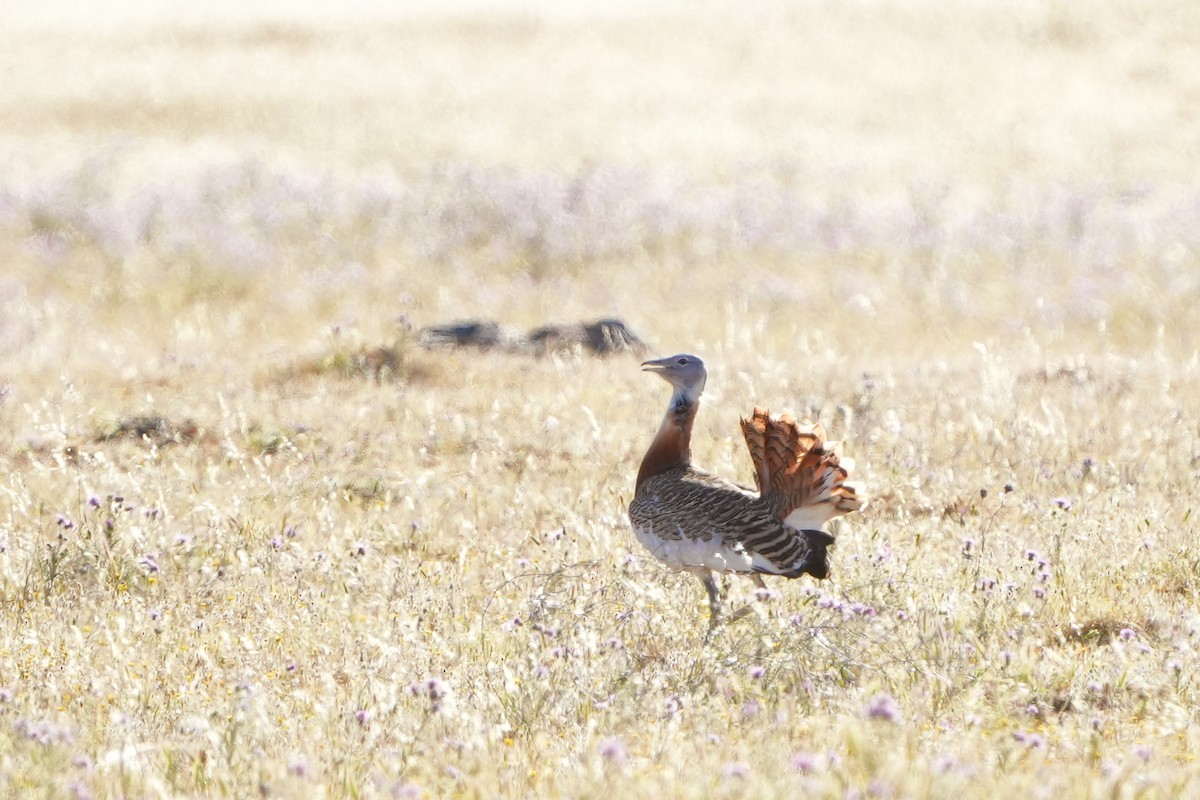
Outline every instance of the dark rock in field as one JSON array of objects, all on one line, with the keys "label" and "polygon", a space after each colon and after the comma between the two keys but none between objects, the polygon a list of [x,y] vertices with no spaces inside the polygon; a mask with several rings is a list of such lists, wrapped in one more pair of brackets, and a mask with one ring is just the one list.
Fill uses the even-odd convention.
[{"label": "dark rock in field", "polygon": [[618,319],[605,318],[590,322],[545,325],[534,329],[525,336],[492,320],[465,320],[423,328],[417,335],[422,345],[430,349],[443,349],[470,347],[486,350],[496,349],[509,352],[544,353],[580,350],[598,355],[627,352],[642,353],[648,349],[644,342],[632,332],[624,322]]},{"label": "dark rock in field", "polygon": [[586,337],[584,345],[598,354],[604,354],[622,352],[630,352],[638,354],[646,353],[649,349],[648,345],[629,329],[623,321],[615,319],[602,319],[592,323],[583,325]]},{"label": "dark rock in field", "polygon": [[464,320],[442,325],[426,327],[419,332],[419,340],[427,348],[473,347],[481,349],[505,348],[511,347],[518,338],[492,320]]},{"label": "dark rock in field", "polygon": [[119,418],[115,423],[97,432],[94,440],[101,442],[124,438],[148,442],[156,446],[162,446],[172,444],[186,444],[194,441],[202,434],[199,427],[193,420],[174,421],[158,414],[139,414]]},{"label": "dark rock in field", "polygon": [[648,347],[622,321],[615,319],[601,319],[594,322],[543,326],[531,331],[528,338],[533,347],[544,352],[574,349],[578,347],[598,355],[605,355],[622,352],[644,353]]}]

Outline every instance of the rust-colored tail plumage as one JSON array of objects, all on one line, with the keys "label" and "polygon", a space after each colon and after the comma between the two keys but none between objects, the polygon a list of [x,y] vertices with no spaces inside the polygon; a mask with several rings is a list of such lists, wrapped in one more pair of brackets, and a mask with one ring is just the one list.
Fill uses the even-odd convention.
[{"label": "rust-colored tail plumage", "polygon": [[755,479],[761,497],[775,517],[791,527],[803,530],[819,529],[830,519],[862,508],[867,502],[859,486],[848,481],[853,462],[840,456],[840,442],[825,442],[825,432],[820,423],[798,423],[788,414],[773,416],[765,409],[755,407],[752,417],[740,421],[755,468]]}]

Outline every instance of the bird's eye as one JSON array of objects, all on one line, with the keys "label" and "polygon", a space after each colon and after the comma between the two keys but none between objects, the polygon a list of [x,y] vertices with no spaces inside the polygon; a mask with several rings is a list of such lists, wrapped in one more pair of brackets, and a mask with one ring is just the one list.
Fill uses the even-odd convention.
[{"label": "bird's eye", "polygon": [[689,360],[685,357],[681,357],[677,359],[677,364],[680,366],[684,366],[688,364]]}]

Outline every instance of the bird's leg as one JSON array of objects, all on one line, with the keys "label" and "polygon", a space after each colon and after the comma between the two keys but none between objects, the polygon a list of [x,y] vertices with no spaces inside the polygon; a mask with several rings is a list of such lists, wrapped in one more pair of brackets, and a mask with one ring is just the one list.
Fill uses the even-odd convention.
[{"label": "bird's leg", "polygon": [[708,636],[710,636],[720,621],[721,609],[721,594],[711,570],[704,570],[697,573],[697,575],[703,584],[708,594],[710,609],[710,616]]},{"label": "bird's leg", "polygon": [[[729,615],[726,621],[731,623],[740,619],[752,611],[752,606],[747,604]],[[767,587],[760,574],[756,572],[749,576],[760,590],[766,591]],[[757,599],[761,600],[763,596],[759,596]]]},{"label": "bird's leg", "polygon": [[710,609],[711,619],[716,620],[720,617],[722,603],[721,592],[711,571],[705,570],[697,574],[708,593]]}]

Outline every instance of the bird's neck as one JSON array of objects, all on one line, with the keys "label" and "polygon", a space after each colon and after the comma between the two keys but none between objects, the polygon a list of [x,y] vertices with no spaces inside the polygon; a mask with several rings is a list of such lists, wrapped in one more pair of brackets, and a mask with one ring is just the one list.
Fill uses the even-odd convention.
[{"label": "bird's neck", "polygon": [[642,461],[637,478],[637,486],[641,485],[644,480],[673,468],[690,465],[690,442],[693,424],[698,407],[698,399],[691,398],[686,393],[677,391],[673,396],[669,407],[651,444]]}]

